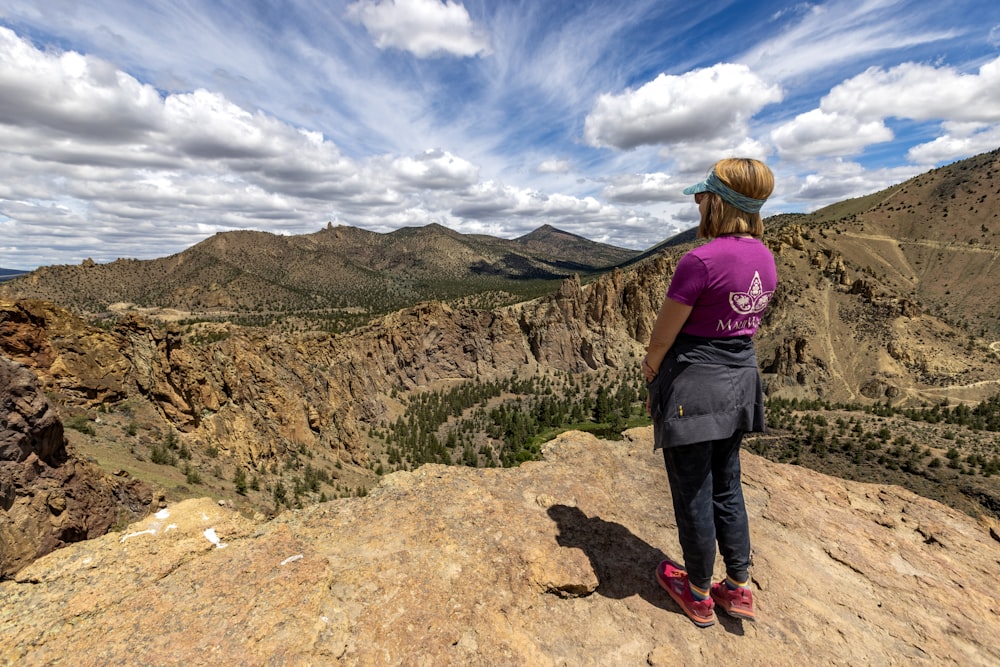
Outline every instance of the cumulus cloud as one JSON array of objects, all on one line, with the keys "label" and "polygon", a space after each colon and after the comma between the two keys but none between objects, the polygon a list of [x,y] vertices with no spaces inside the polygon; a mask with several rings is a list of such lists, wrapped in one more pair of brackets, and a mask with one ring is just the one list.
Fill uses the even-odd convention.
[{"label": "cumulus cloud", "polygon": [[792,160],[822,156],[845,156],[860,153],[868,145],[892,140],[894,135],[881,119],[864,122],[850,115],[816,109],[799,115],[793,120],[771,131],[771,140],[783,158]]},{"label": "cumulus cloud", "polygon": [[395,48],[411,52],[420,59],[440,55],[452,55],[466,57],[489,54],[491,50],[489,39],[485,32],[474,24],[466,8],[459,2],[435,0],[360,0],[347,7],[347,15],[363,24],[374,39],[376,46],[381,49]]},{"label": "cumulus cloud", "polygon": [[[119,71],[109,75],[101,62],[75,54],[46,54],[23,42],[15,54],[8,50],[2,56],[35,71],[36,86],[21,86],[10,67],[0,68],[0,139],[11,164],[32,162],[37,166],[23,176],[12,168],[6,175],[7,183],[21,184],[28,190],[39,187],[39,179],[49,179],[48,191],[71,193],[81,198],[113,197],[128,200],[137,196],[162,197],[169,191],[179,199],[213,186],[226,191],[277,190],[288,184],[296,196],[306,195],[299,186],[302,175],[331,176],[340,182],[358,170],[319,134],[300,131],[262,112],[248,112],[217,94],[202,90],[160,97],[154,90]],[[130,120],[131,131],[90,132],[86,124],[96,117],[113,126],[123,117]],[[44,118],[29,122],[35,109],[47,108]],[[60,91],[57,103],[48,104],[54,90]],[[74,68],[45,66],[73,62]],[[36,167],[45,164],[45,172]]]},{"label": "cumulus cloud", "polygon": [[666,173],[646,173],[621,176],[613,179],[611,183],[603,189],[602,195],[610,201],[633,204],[668,201],[680,201],[687,198],[682,193],[683,187]]},{"label": "cumulus cloud", "polygon": [[842,113],[864,120],[892,117],[920,120],[946,119],[960,121],[1000,122],[1000,57],[982,65],[977,74],[963,74],[952,67],[939,67],[911,62],[887,69],[873,67],[833,88],[821,101],[820,108],[829,113]]},{"label": "cumulus cloud", "polygon": [[763,107],[783,99],[780,87],[766,82],[744,65],[722,63],[708,68],[694,70],[679,76],[664,74],[635,90],[628,90],[619,95],[605,94],[600,96],[585,122],[584,136],[592,146],[628,149],[647,144],[673,144],[726,136],[746,135],[747,121]]},{"label": "cumulus cloud", "polygon": [[538,227],[538,220],[543,219],[561,229],[600,242],[634,248],[648,248],[663,239],[663,229],[676,234],[673,228],[651,213],[629,210],[601,202],[593,197],[578,197],[562,194],[546,194],[530,188],[520,188],[493,181],[481,181],[462,193],[455,193],[449,207],[450,213],[463,219],[463,228],[480,233],[497,234],[499,230],[507,233],[501,235],[522,235]]},{"label": "cumulus cloud", "polygon": [[164,133],[170,136],[172,146],[189,156],[208,159],[249,159],[275,157],[292,146],[303,142],[303,137],[288,125],[262,113],[251,113],[232,103],[219,94],[198,89],[195,93],[170,95],[163,101]]},{"label": "cumulus cloud", "polygon": [[393,162],[393,170],[400,180],[418,188],[442,189],[463,188],[476,182],[479,177],[479,170],[472,164],[445,151],[429,150],[418,156],[399,158]]},{"label": "cumulus cloud", "polygon": [[800,179],[797,191],[786,194],[786,199],[795,200],[823,202],[840,200],[852,193],[878,190],[876,186],[870,183],[863,167],[859,163],[837,159],[824,163],[822,172],[809,174]]},{"label": "cumulus cloud", "polygon": [[750,136],[723,135],[687,143],[679,143],[663,147],[660,152],[661,157],[673,165],[677,177],[682,181],[692,180],[697,181],[704,177],[714,163],[724,157],[748,157],[766,161],[772,151],[770,146]]},{"label": "cumulus cloud", "polygon": [[140,138],[147,132],[160,124],[161,99],[156,90],[124,74],[105,61],[73,52],[58,54],[40,51],[8,29],[0,26],[0,62],[9,64],[0,69],[0,123],[21,127],[43,127],[46,131],[64,135],[86,134],[94,142],[106,141],[110,142]]},{"label": "cumulus cloud", "polygon": [[544,161],[537,166],[535,172],[541,174],[549,174],[553,173],[558,174],[564,174],[572,172],[572,163],[568,160],[552,158]]},{"label": "cumulus cloud", "polygon": [[893,140],[894,134],[885,122],[889,117],[920,122],[941,121],[944,133],[933,141],[910,148],[908,158],[920,164],[931,164],[996,148],[1000,117],[1000,57],[981,65],[977,73],[964,74],[951,67],[908,62],[889,69],[874,67],[840,83],[821,99],[819,108],[811,110],[772,130],[770,137],[782,157],[791,160],[861,154],[867,146]]},{"label": "cumulus cloud", "polygon": [[910,148],[907,153],[908,159],[917,164],[926,165],[933,165],[971,155],[992,150],[1000,145],[1000,124],[992,125],[981,123],[965,123],[946,122],[941,125],[945,133],[931,141]]},{"label": "cumulus cloud", "polygon": [[808,209],[813,210],[832,203],[878,191],[912,177],[924,170],[920,167],[911,165],[893,168],[871,169],[853,161],[839,158],[821,160],[813,164],[813,172],[798,176],[782,176],[776,184],[776,192],[781,192],[783,201],[806,203]]},{"label": "cumulus cloud", "polygon": [[520,188],[490,180],[477,183],[462,193],[455,193],[455,202],[450,208],[455,215],[478,218],[523,217],[543,216],[548,219],[565,220],[576,218],[603,218],[609,221],[619,216],[617,210],[613,207],[601,203],[592,197],[579,198],[567,195],[555,194],[549,195],[530,188]]},{"label": "cumulus cloud", "polygon": [[602,202],[592,196],[580,197],[563,194],[546,194],[530,188],[519,188],[493,181],[483,181],[456,198],[460,203],[452,203],[451,212],[482,224],[499,221],[515,229],[519,228],[525,233],[538,226],[537,219],[543,219],[563,230],[603,242],[612,243],[623,247],[640,248],[648,247],[662,239],[658,229],[664,225],[657,216],[645,211],[637,211]]}]

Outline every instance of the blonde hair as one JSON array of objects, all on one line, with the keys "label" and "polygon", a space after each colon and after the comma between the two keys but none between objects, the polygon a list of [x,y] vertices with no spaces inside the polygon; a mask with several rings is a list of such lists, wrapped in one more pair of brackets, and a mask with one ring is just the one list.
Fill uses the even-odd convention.
[{"label": "blonde hair", "polygon": [[[704,192],[704,196],[708,197],[707,211],[702,217],[698,230],[698,238],[712,238],[733,234],[748,234],[759,239],[763,234],[763,223],[759,213],[748,213],[724,201],[722,197],[712,192]],[[774,187],[774,176],[770,169],[762,162],[749,158],[727,158],[715,163],[713,170],[718,179],[729,188],[748,197],[763,200],[769,197]]]}]

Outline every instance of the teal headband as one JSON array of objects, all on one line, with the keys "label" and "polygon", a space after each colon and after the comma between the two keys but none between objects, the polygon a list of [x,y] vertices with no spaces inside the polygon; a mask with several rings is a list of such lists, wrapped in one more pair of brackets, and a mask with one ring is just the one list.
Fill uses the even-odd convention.
[{"label": "teal headband", "polygon": [[741,210],[748,213],[758,213],[766,200],[752,198],[730,188],[717,177],[713,169],[710,175],[703,181],[684,189],[683,193],[688,196],[708,191],[719,195],[724,201]]}]

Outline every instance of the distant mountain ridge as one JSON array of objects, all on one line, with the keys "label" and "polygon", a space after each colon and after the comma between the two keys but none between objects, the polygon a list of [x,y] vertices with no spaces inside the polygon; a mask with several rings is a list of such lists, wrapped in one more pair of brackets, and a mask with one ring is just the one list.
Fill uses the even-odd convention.
[{"label": "distant mountain ridge", "polygon": [[640,253],[584,239],[547,225],[512,241],[484,235],[462,234],[438,224],[401,228],[386,234],[332,224],[313,234],[285,236],[253,231],[221,232],[176,255],[154,260],[120,259],[102,266],[87,260],[80,265],[44,266],[4,287],[4,294],[11,297],[46,299],[81,311],[100,312],[119,302],[187,310],[280,311],[360,307],[372,313],[387,312],[424,300],[447,299],[494,290],[521,293],[533,283],[556,281],[575,275],[589,276],[625,262]]},{"label": "distant mountain ridge", "polygon": [[15,269],[10,269],[0,268],[0,282],[14,278],[29,273],[26,271]]},{"label": "distant mountain ridge", "polygon": [[[316,233],[288,237],[250,230],[219,233],[178,254],[154,260],[121,259],[102,266],[88,260],[79,265],[48,266],[7,280],[0,270],[0,297],[45,299],[85,313],[99,313],[120,302],[192,312],[281,313],[357,309],[369,315],[385,313],[426,300],[452,300],[477,294],[494,294],[493,300],[475,304],[486,309],[551,292],[557,280],[577,274],[586,279],[611,268],[633,267],[660,253],[698,243],[692,228],[642,252],[605,245],[545,225],[515,240],[461,233],[438,224],[401,228],[386,234],[331,223]],[[900,298],[910,299],[982,334],[1000,334],[1000,321],[994,314],[1000,207],[997,199],[998,149],[930,171],[878,192],[840,202],[808,214],[779,214],[765,220],[765,240],[795,226],[803,228],[812,252],[862,268]]]}]

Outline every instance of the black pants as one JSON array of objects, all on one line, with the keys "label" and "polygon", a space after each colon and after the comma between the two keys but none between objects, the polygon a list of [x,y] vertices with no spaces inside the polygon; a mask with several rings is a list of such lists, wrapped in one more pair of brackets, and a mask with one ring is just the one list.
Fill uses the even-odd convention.
[{"label": "black pants", "polygon": [[692,584],[701,589],[710,588],[716,554],[716,543],[725,563],[727,574],[737,581],[746,581],[750,563],[750,543],[748,519],[742,490],[739,452],[743,433],[738,431],[731,438],[663,449],[685,568]]}]

